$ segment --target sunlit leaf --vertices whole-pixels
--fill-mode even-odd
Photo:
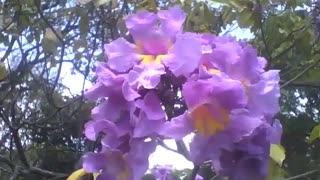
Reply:
[[[87,15],[83,15],[80,20],[79,25],[80,34],[84,36],[88,33],[89,29],[89,17]]]
[[[73,51],[77,51],[78,49],[82,47],[85,48],[86,48],[88,44],[87,41],[88,40],[82,39],[78,39],[80,40],[76,40],[74,43],[73,47]]]
[[[269,162],[269,169],[268,173],[267,180],[283,180],[285,179],[286,171],[277,164],[274,160],[270,159]]]
[[[83,54],[78,52],[76,53],[74,58],[77,60],[80,60],[83,56],[81,55]]]
[[[92,1],[93,0],[77,0],[78,3],[83,5],[88,3]]]
[[[252,19],[253,15],[252,11],[251,11],[247,9],[243,9],[239,14],[239,19],[238,21],[239,27],[243,28],[248,27],[253,24],[253,20]]]
[[[309,143],[313,143],[312,142],[320,137],[320,125],[318,125],[314,127],[311,132],[309,139]]]
[[[93,173],[93,179],[96,180],[99,174],[100,173]]]
[[[63,38],[62,37],[61,33],[57,30],[52,30],[51,28],[47,28],[45,34],[44,38],[43,38],[41,43],[43,48],[45,52],[49,53],[54,54],[57,52],[57,48],[59,43],[59,38]]]
[[[270,151],[270,155],[271,159],[275,161],[275,162],[281,166],[285,158],[285,151],[283,147],[281,145],[277,144],[271,144]]]
[[[80,169],[75,171],[66,179],[69,180],[81,180],[81,178],[88,174],[84,169]]]
[[[112,0],[95,0],[93,1],[95,6],[97,7],[98,6],[103,5],[110,2]]]
[[[2,80],[7,76],[8,72],[6,68],[4,63],[2,62],[0,62],[0,80]]]

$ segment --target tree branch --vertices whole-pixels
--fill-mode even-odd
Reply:
[[[283,88],[290,84],[296,80],[307,72],[320,62],[320,59],[318,59],[318,60],[308,66],[302,71],[294,77],[279,87],[282,88]]]
[[[305,177],[318,172],[320,171],[320,169],[315,169],[317,170],[312,170],[302,174],[290,177],[284,180],[292,180],[299,179],[303,177]]]

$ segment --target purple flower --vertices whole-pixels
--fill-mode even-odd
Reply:
[[[217,158],[213,159],[213,163],[214,169],[222,175],[241,180],[252,179],[265,179],[267,175],[268,171],[270,144],[268,140],[268,131],[267,126],[262,126],[257,128],[253,134],[249,137],[235,144],[232,150],[222,150],[221,155]]]
[[[89,153],[84,156],[83,168],[89,172],[101,172],[97,179],[128,180],[140,180],[148,168],[148,157],[155,149],[157,140],[169,138],[179,140],[191,133],[195,133],[188,154],[188,159],[199,165],[210,159],[216,172],[231,178],[244,179],[264,179],[267,173],[270,143],[280,143],[282,131],[281,122],[272,118],[280,110],[278,100],[280,95],[279,80],[279,71],[275,70],[265,71],[266,60],[258,56],[256,50],[244,42],[238,42],[232,37],[220,37],[208,34],[200,34],[183,32],[182,28],[186,15],[179,7],[175,6],[166,10],[160,10],[157,14],[145,11],[141,11],[133,15],[129,15],[125,21],[128,30],[135,42],[129,43],[122,37],[104,46],[108,62],[96,65],[97,83],[85,93],[86,98],[93,101],[99,100],[99,104],[92,110],[91,116],[92,120],[86,123],[84,132],[87,138],[94,141],[101,138],[101,149],[99,153]],[[158,166],[151,171],[158,180],[171,180],[171,167],[165,166]],[[200,175],[197,179],[203,179]]]
[[[100,180],[105,180],[109,179],[116,180],[139,180],[144,174],[148,168],[148,157],[155,149],[156,144],[153,140],[148,142],[143,139],[133,139],[129,142],[130,144],[130,151],[124,153],[120,151],[116,150],[106,149],[98,153],[88,153],[83,156],[83,167],[86,171],[91,173],[95,173],[99,172],[100,174],[97,179]]]
[[[151,171],[151,173],[155,178],[157,180],[173,180],[172,174],[171,174],[173,170],[173,167],[170,165],[159,165],[155,166]]]
[[[120,145],[119,144],[118,138],[119,134],[118,130],[119,131],[114,123],[110,121],[106,120],[97,120],[93,121],[90,121],[85,124],[85,134],[88,139],[93,141],[97,140],[98,136],[102,133],[103,137],[101,141],[103,146],[112,148],[116,148]]]
[[[156,14],[145,11],[141,11],[133,15],[128,16],[126,20],[126,25],[130,33],[133,37],[136,42],[142,42],[144,43],[150,41],[150,37],[159,37],[157,39],[162,39],[160,37],[165,40],[172,41],[174,40],[176,34],[180,33],[182,30],[182,26],[185,20],[186,16],[184,12],[177,6],[165,10],[161,10]],[[161,45],[162,44],[167,42],[166,41],[162,41]],[[158,22],[160,22],[160,26],[157,25]]]
[[[268,115],[275,115],[280,110],[279,103],[280,92],[279,81],[280,80],[279,75],[279,71],[275,70],[271,70],[261,74],[260,79],[257,83],[249,85],[247,91],[249,99],[248,106],[251,111],[257,113],[262,113]]]
[[[160,82],[160,76],[164,74],[165,74],[165,70],[163,66],[150,67],[146,67],[136,66],[129,72],[127,81],[131,87],[135,87],[137,89],[145,88],[146,89],[154,89]]]
[[[135,128],[134,133],[134,137],[140,137],[149,136],[160,131],[165,122],[165,111],[162,109],[160,100],[154,92],[151,91],[145,95],[143,100],[138,100],[136,101],[136,105],[140,110],[139,114],[138,115],[134,120]]]
[[[176,7],[173,7],[168,10],[162,10],[158,12],[158,16],[160,20],[161,24],[160,27],[163,33],[168,35],[172,38],[175,38],[175,35],[181,32],[182,32],[182,27],[186,17],[186,15],[178,6],[174,6]]]
[[[85,92],[85,97],[90,100],[96,100],[100,98],[107,97],[111,97],[115,95],[116,94],[122,94],[120,96],[130,101],[135,99],[139,97],[140,95],[131,88],[130,86],[126,86],[125,80],[127,75],[125,74],[116,74],[111,70],[109,68],[106,63],[99,63],[96,67],[97,82],[96,83],[93,87]]]
[[[120,38],[110,43],[105,45],[104,48],[108,58],[107,62],[111,69],[115,70],[118,72],[126,72],[130,69],[137,63],[138,59],[135,52],[135,45],[132,44],[128,42],[124,39]]]
[[[190,113],[190,118],[195,128],[200,134],[205,135],[210,135],[214,134],[218,131],[224,130],[226,125],[230,120],[230,116],[229,114],[232,109],[240,108],[244,107],[246,102],[244,89],[242,85],[239,81],[235,81],[231,79],[225,79],[219,76],[215,76],[211,78],[213,79],[193,81],[185,83],[183,87],[182,94],[184,98]]]
[[[177,77],[182,75],[188,78],[190,74],[198,68],[200,62],[202,50],[201,49],[201,41],[200,37],[194,34],[190,33],[186,33],[184,34],[178,35],[175,43],[167,58],[164,59],[164,63],[173,73]]]
[[[118,180],[133,180],[132,176],[132,172],[131,168],[128,164],[127,159],[123,156],[121,152],[117,151],[104,151],[106,152],[94,153],[88,153],[83,156],[83,169],[91,173],[97,173],[101,172],[101,173],[97,178],[97,180],[105,180],[109,179]]]

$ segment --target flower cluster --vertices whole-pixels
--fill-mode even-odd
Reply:
[[[179,140],[191,133],[195,134],[188,153],[187,158],[199,165],[211,159],[213,169],[221,175],[240,179],[264,179],[267,172],[270,144],[279,143],[282,130],[281,124],[272,118],[279,110],[279,75],[277,70],[264,71],[266,60],[258,56],[256,50],[243,42],[239,42],[230,37],[220,37],[208,34],[199,34],[182,31],[186,15],[179,7],[173,7],[167,10],[161,10],[156,14],[145,11],[141,11],[126,18],[126,25],[135,42],[129,42],[122,38],[105,45],[106,63],[101,63],[96,66],[97,81],[93,87],[87,91],[85,95],[87,99],[101,102],[92,111],[92,120],[85,125],[85,134],[88,139],[101,141],[101,146],[98,152],[87,153],[83,158],[83,167],[87,172],[100,173],[97,180],[140,180],[148,168],[148,157],[155,150],[158,141],[169,138]]]

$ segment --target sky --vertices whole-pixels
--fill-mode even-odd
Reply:
[[[185,159],[182,155],[175,153],[160,146],[158,146],[153,154],[149,158],[149,167],[151,168],[157,165],[171,165],[175,168],[179,170],[187,168],[193,168],[193,164]],[[72,68],[72,64],[68,63],[64,63],[62,70],[62,76],[63,78],[62,83],[70,89],[73,94],[78,94],[81,92],[82,88],[83,77],[78,74],[72,75],[70,69]],[[237,28],[233,31],[228,33],[227,35],[233,36],[239,39],[249,39],[253,37],[253,34],[249,30],[245,30]],[[171,140],[166,140],[165,143],[171,148],[176,149],[175,141]],[[192,139],[192,135],[184,137],[184,143],[188,146]],[[92,84],[87,80],[85,84],[85,89],[91,88]],[[227,28],[220,34],[224,34],[225,31],[229,29],[229,27],[225,27]]]

